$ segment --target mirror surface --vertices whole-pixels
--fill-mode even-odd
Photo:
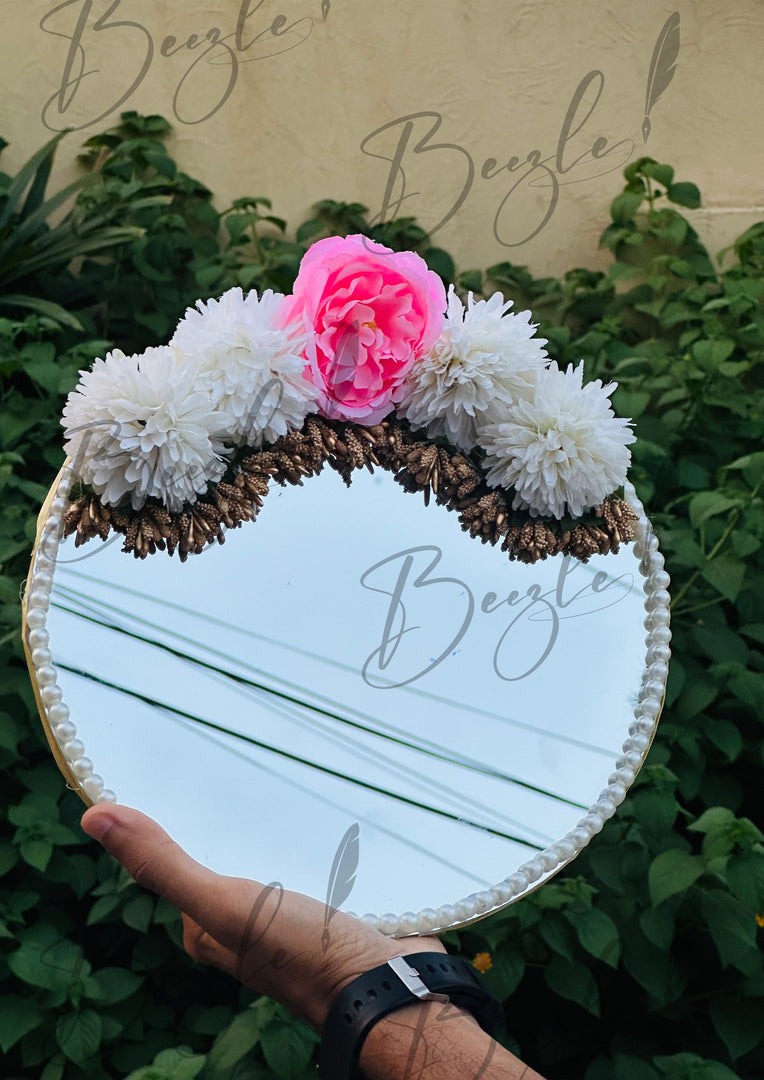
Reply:
[[[59,545],[47,625],[57,678],[88,758],[120,801],[154,816],[194,857],[218,871],[272,881],[326,900],[334,854],[353,824],[360,828],[354,888],[343,907],[361,914],[435,909],[491,887],[574,829],[605,787],[633,719],[645,671],[645,592],[634,545],[585,564],[559,556],[527,567],[462,532],[456,514],[404,492],[388,472],[355,472],[350,489],[329,469],[297,488],[272,488],[256,521],[183,564],[161,552],[141,562],[120,552],[121,536],[75,549],[73,536]]]

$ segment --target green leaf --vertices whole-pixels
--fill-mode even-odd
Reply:
[[[720,365],[726,360],[734,350],[735,346],[734,340],[727,338],[707,339],[698,341],[693,345],[692,350],[693,355],[700,365],[707,371],[715,373]]]
[[[137,1069],[128,1076],[125,1080],[193,1080],[201,1072],[205,1065],[205,1056],[196,1054],[188,1047],[179,1047],[162,1050],[155,1056],[152,1065]]]
[[[555,957],[545,970],[545,979],[549,987],[557,994],[580,1005],[586,1010],[596,1016],[600,1016],[599,993],[597,984],[591,971],[582,964],[570,962],[560,957]]]
[[[143,978],[124,968],[105,968],[96,972],[87,980],[85,992],[85,996],[103,1005],[112,1005],[124,1000],[137,991],[144,982]]]
[[[662,904],[659,908],[648,908],[639,915],[639,925],[646,938],[654,945],[661,950],[668,951],[673,940],[675,929],[675,914],[670,905]]]
[[[740,505],[740,500],[728,497],[716,491],[702,491],[692,496],[689,505],[689,511],[691,523],[696,529],[702,524],[714,516],[725,512]]]
[[[734,897],[717,890],[704,894],[702,904],[703,914],[723,965],[733,965],[748,974],[759,961],[756,939],[756,928],[755,913]]]
[[[657,1056],[653,1060],[667,1080],[739,1080],[738,1076],[721,1063],[704,1059],[696,1054],[688,1052],[684,1052],[669,1056]]]
[[[672,202],[690,209],[698,209],[701,205],[701,195],[699,189],[695,184],[688,182],[670,183],[667,188],[667,196]]]
[[[658,855],[650,865],[648,882],[651,902],[656,907],[670,897],[691,887],[704,871],[704,865],[701,859],[677,848],[672,848]]]
[[[639,391],[628,391],[620,387],[613,396],[613,407],[619,417],[635,419],[643,414],[650,400],[650,393]]]
[[[686,978],[672,952],[656,946],[633,924],[624,929],[622,935],[624,950],[624,966],[629,973],[651,996],[661,1007],[681,998],[686,985]]]
[[[123,920],[127,926],[142,933],[146,932],[151,924],[155,901],[149,895],[141,895],[126,903],[122,913]]]
[[[294,1080],[308,1067],[318,1038],[313,1031],[301,1022],[274,1018],[266,1024],[262,1032],[261,1045],[266,1062],[276,1075],[284,1080]]]
[[[90,965],[83,958],[82,948],[60,937],[52,926],[41,923],[20,935],[21,943],[19,949],[8,956],[8,964],[15,975],[23,981],[35,986],[54,991],[67,991],[77,981],[90,974]]]
[[[750,671],[746,671],[730,679],[729,686],[730,691],[738,698],[753,708],[760,719],[764,718],[764,675]]]
[[[644,175],[650,177],[667,188],[673,182],[674,170],[670,165],[662,164],[655,162],[649,162],[645,164],[643,169]]]
[[[761,912],[764,908],[764,854],[760,851],[744,851],[731,857],[728,861],[725,868],[725,874],[728,885],[732,892],[751,910]]]
[[[38,1004],[27,998],[14,995],[0,997],[0,1048],[5,1054],[21,1039],[27,1034],[42,1024],[45,1018],[45,1012]]]
[[[84,1010],[83,1011],[70,1013],[60,1017],[56,1026],[56,1038],[59,1046],[65,1055],[75,1063],[82,1063],[94,1055],[100,1046],[102,1034],[101,1018],[94,1010]]]
[[[764,1030],[762,1026],[762,1001],[750,1001],[737,995],[733,997],[717,997],[710,1002],[710,1014],[715,1029],[725,1044],[733,1061],[743,1056],[752,1050],[764,1040]]]
[[[526,967],[524,955],[514,944],[504,941],[492,954],[492,967],[483,974],[483,980],[490,991],[500,1001],[504,1001],[512,995],[522,980]]]
[[[589,908],[581,912],[567,911],[566,916],[574,926],[581,944],[586,951],[612,968],[617,968],[620,956],[620,937],[618,929],[612,919],[604,912],[596,908]]]
[[[631,223],[636,212],[642,204],[644,198],[644,194],[629,192],[623,192],[615,198],[611,204],[610,210],[613,221],[616,225],[626,226]]]
[[[28,864],[41,872],[45,872],[53,851],[53,844],[47,840],[36,838],[22,839],[19,845],[20,853],[22,857]]]
[[[707,565],[702,572],[702,577],[727,599],[733,602],[738,598],[746,572],[746,564],[729,556],[719,556]]]
[[[260,999],[255,1005],[234,1017],[230,1024],[217,1037],[208,1055],[205,1080],[229,1080],[236,1065],[259,1041],[265,1024],[271,1017],[275,1006],[266,999]]]

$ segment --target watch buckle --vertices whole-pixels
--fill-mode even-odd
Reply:
[[[447,995],[432,992],[421,979],[418,971],[407,962],[405,956],[400,954],[387,960],[387,964],[411,994],[423,1001],[431,1001],[446,1004],[450,1000]]]

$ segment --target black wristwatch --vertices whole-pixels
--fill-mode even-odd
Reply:
[[[425,952],[409,955],[398,955],[353,981],[335,999],[324,1024],[319,1059],[320,1080],[360,1080],[358,1064],[363,1043],[374,1024],[396,1010],[410,1004],[425,1001],[450,1003],[471,1013],[488,1033],[504,1026],[504,1015],[501,1005],[485,988],[475,968],[463,958],[438,952]]]

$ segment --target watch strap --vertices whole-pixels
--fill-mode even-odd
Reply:
[[[437,952],[422,952],[393,958],[350,983],[336,998],[324,1023],[319,1058],[320,1080],[354,1080],[359,1076],[358,1064],[364,1040],[373,1026],[392,1012],[407,1005],[424,1001],[449,1002],[471,1013],[485,1030],[490,1032],[504,1025],[503,1010],[497,1000],[488,992],[474,967],[464,958]]]

